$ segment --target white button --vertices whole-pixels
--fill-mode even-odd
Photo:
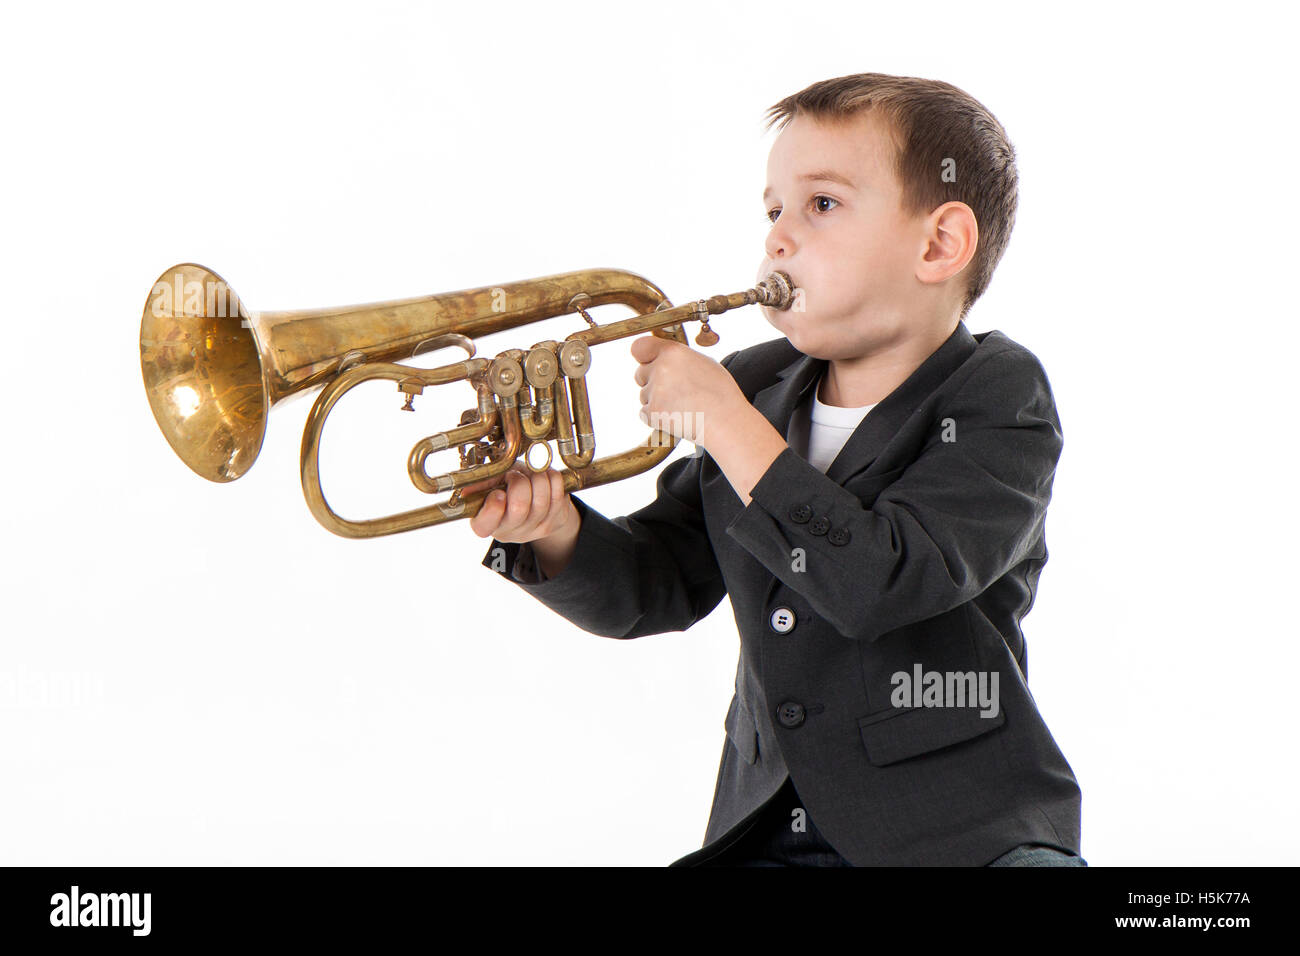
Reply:
[[[778,633],[784,634],[789,632],[795,627],[795,614],[791,609],[784,607],[779,607],[773,611],[770,618],[770,622],[772,629]]]

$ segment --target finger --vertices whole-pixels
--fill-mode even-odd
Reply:
[[[509,486],[506,495],[506,515],[501,528],[513,537],[517,536],[518,530],[526,524],[532,504],[532,483],[517,472],[513,470],[507,472]]]
[[[545,494],[539,496],[536,476],[529,473],[520,473],[518,477],[513,479],[516,486],[515,494],[522,500],[526,501],[526,506],[521,508],[521,515],[517,522],[512,525],[510,532],[514,539],[521,541],[528,541],[536,537],[537,513],[539,509],[545,510]]]
[[[539,536],[538,532],[545,525],[552,506],[551,493],[551,482],[547,471],[529,474],[532,490],[531,506],[528,521],[520,533],[530,538]]]
[[[649,370],[647,365],[639,365],[634,374],[634,379],[637,384],[643,386],[647,385],[649,380]]]
[[[480,537],[492,537],[496,536],[505,508],[504,492],[495,491],[487,495],[478,511],[470,520],[471,529]]]
[[[551,487],[551,507],[546,528],[548,533],[557,530],[561,522],[565,519],[569,504],[562,473],[552,468],[548,475]]]

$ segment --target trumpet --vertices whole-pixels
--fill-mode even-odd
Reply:
[[[550,468],[553,441],[566,467],[561,471],[566,492],[618,481],[643,472],[663,461],[676,445],[676,435],[655,428],[640,446],[598,460],[586,379],[595,345],[648,332],[686,345],[685,322],[700,321],[697,345],[712,346],[719,339],[708,323],[713,316],[754,303],[784,311],[791,306],[795,292],[786,273],[772,272],[751,289],[676,306],[648,279],[620,269],[591,269],[448,293],[345,307],[257,313],[247,310],[220,275],[200,265],[185,262],[166,270],[153,285],[143,312],[140,331],[141,366],[146,394],[157,424],[179,458],[198,475],[215,482],[235,481],[250,469],[262,447],[269,410],[287,398],[321,387],[304,428],[300,458],[301,483],[309,510],[326,529],[345,538],[366,538],[399,533],[475,515],[491,489],[519,457],[533,473]],[[408,412],[426,387],[466,381],[477,400],[454,427],[418,441],[406,458],[409,477],[420,492],[450,496],[429,506],[372,519],[347,519],[332,510],[321,488],[319,462],[320,436],[330,412],[348,391],[367,380],[391,380]],[[506,349],[491,359],[476,356],[475,338],[562,315],[576,315],[586,324],[561,341],[543,340],[526,349]],[[400,362],[443,347],[464,349],[464,360],[427,369]],[[633,317],[598,325],[588,311],[605,304],[622,304],[637,312]],[[458,450],[461,468],[431,477],[428,462],[436,451]],[[541,445],[546,462],[534,464],[532,450]],[[471,494],[465,486],[489,482]]]

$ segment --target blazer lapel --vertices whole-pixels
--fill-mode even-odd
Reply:
[[[977,343],[963,322],[959,322],[950,337],[869,413],[850,436],[826,472],[827,476],[841,484],[868,469],[881,451],[925,398],[943,383],[975,350]],[[782,435],[787,437],[794,410],[827,369],[829,361],[800,354],[794,361],[777,373],[779,381],[755,393],[752,403]]]

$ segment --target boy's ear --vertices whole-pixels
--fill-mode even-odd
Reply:
[[[941,282],[961,272],[974,255],[978,240],[978,224],[972,209],[965,203],[953,200],[938,207],[928,216],[924,250],[917,271],[917,278],[926,283]]]

